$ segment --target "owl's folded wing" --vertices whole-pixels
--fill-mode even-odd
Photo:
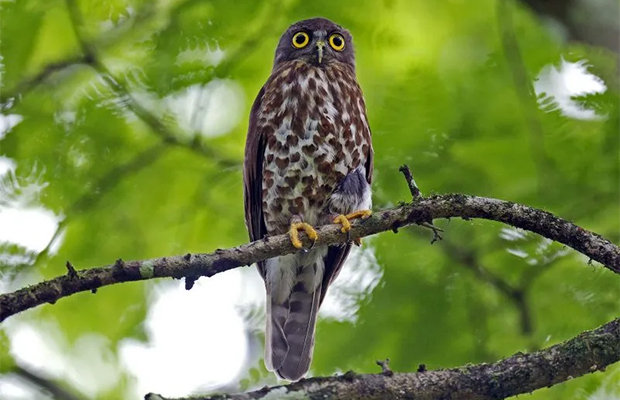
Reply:
[[[267,234],[262,207],[262,177],[263,159],[265,151],[265,140],[264,135],[261,130],[257,128],[258,113],[264,93],[264,87],[259,92],[253,104],[250,114],[250,118],[246,144],[243,176],[244,180],[244,203],[246,224],[251,241],[262,239]],[[264,278],[264,262],[258,262],[258,270]]]

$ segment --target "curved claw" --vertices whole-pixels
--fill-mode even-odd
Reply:
[[[341,232],[343,233],[347,233],[351,228],[351,224],[347,216],[341,214],[336,217],[333,221],[334,224],[340,224],[342,225]]]
[[[350,220],[358,218],[365,219],[369,218],[372,214],[372,210],[360,210],[352,212],[346,215],[339,214],[333,221],[333,223],[342,225],[341,232],[346,233],[350,231],[351,227]]]
[[[295,222],[290,225],[289,235],[291,242],[297,249],[303,249],[303,244],[299,238],[299,231],[302,230],[306,233],[309,239],[313,241],[313,242],[310,248],[313,248],[318,238],[318,235],[316,231],[311,225],[304,222]]]
[[[346,218],[350,220],[358,218],[365,219],[369,218],[372,214],[372,210],[358,210],[346,215]]]

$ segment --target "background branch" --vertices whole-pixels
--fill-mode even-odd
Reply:
[[[77,55],[58,62],[51,63],[42,68],[38,73],[24,79],[13,88],[1,91],[0,96],[0,105],[5,105],[9,100],[28,92],[49,79],[54,73],[59,72],[69,67],[82,64],[86,64],[88,61],[84,55]]]
[[[0,91],[0,106],[4,106],[9,100],[18,101],[23,96],[40,85],[47,82],[55,73],[77,65],[87,65],[89,61],[86,54],[76,54],[59,61],[53,62],[44,66],[37,72],[24,78],[18,83],[10,88]],[[95,44],[97,48],[107,48],[119,42],[119,37],[126,34],[132,29],[137,30],[153,17],[155,9],[152,4],[147,3],[138,10],[133,18],[128,18],[117,26],[107,32],[101,37],[97,38]]]
[[[618,54],[620,50],[620,25],[618,21],[619,9],[618,2],[614,0],[603,0],[594,2],[585,0],[566,0],[562,1],[548,0],[520,0],[544,19],[552,19],[562,24],[566,30],[568,39],[591,44],[591,45],[604,47]]]
[[[58,239],[70,220],[80,214],[96,206],[101,199],[123,179],[137,173],[153,164],[163,154],[167,147],[162,143],[158,143],[140,153],[126,163],[117,166],[111,169],[93,184],[89,189],[84,191],[79,197],[68,206],[65,212],[65,216],[59,223],[54,233],[43,250],[38,253],[32,266],[36,266],[44,259],[48,256],[51,246]]]
[[[12,315],[47,302],[52,303],[61,298],[78,292],[89,291],[112,284],[163,277],[186,278],[191,282],[201,276],[212,276],[221,272],[266,259],[295,252],[287,234],[283,234],[225,250],[219,249],[212,253],[158,258],[148,260],[125,262],[119,260],[113,265],[82,270],[62,276],[10,293],[0,295],[0,322]],[[478,218],[493,220],[534,232],[564,244],[601,263],[615,273],[620,274],[620,248],[604,238],[545,211],[501,200],[457,194],[450,194],[430,197],[396,208],[378,212],[370,218],[354,223],[348,236],[351,240],[413,224],[427,224],[436,218],[461,217],[465,219]],[[347,238],[336,225],[326,225],[318,229],[319,238],[315,245],[331,245],[345,242]],[[302,235],[305,245],[311,245],[306,236]]]
[[[442,244],[450,255],[464,267],[473,273],[476,278],[493,286],[509,300],[513,303],[519,314],[521,333],[529,337],[533,332],[533,325],[531,313],[526,297],[527,287],[515,286],[509,283],[493,272],[487,267],[482,265],[478,259],[477,255],[469,249],[460,247],[448,241],[444,241]]]
[[[166,142],[173,145],[184,147],[215,161],[224,167],[235,167],[240,166],[240,162],[226,158],[209,146],[202,142],[200,135],[196,132],[189,140],[184,138],[185,134],[178,129],[166,125],[163,121],[137,101],[131,93],[130,89],[124,84],[122,80],[112,74],[101,58],[94,43],[87,41],[82,32],[82,18],[77,4],[72,0],[66,0],[72,27],[88,65],[94,69],[108,85],[123,101],[124,105]]]
[[[528,71],[525,66],[513,24],[513,6],[504,0],[497,1],[497,15],[502,46],[508,69],[514,84],[515,93],[519,101],[525,124],[529,131],[530,143],[530,151],[540,177],[538,184],[539,192],[544,194],[544,189],[550,180],[550,176],[555,169],[552,160],[546,155],[543,127],[538,117],[539,111],[536,94],[533,84],[533,77],[528,76]]]
[[[43,376],[27,368],[17,365],[15,367],[13,372],[22,379],[38,387],[52,395],[55,400],[81,400],[81,398],[69,391],[50,379]]]
[[[382,399],[452,399],[485,400],[502,399],[559,383],[586,374],[605,369],[609,365],[620,360],[620,318],[592,331],[587,331],[565,342],[531,354],[518,353],[506,359],[490,364],[485,363],[444,370],[427,371],[415,373],[371,374],[360,375],[350,372],[340,376],[308,379],[286,386],[267,387],[257,391],[239,394],[192,397],[191,400],[231,400],[284,399],[336,400],[343,399],[373,400]],[[155,394],[147,394],[144,400],[171,400]]]

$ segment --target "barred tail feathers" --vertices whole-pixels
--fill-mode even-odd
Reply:
[[[313,263],[303,263],[307,266],[298,266],[302,260],[285,256],[268,261],[267,292],[267,313],[265,347],[265,363],[268,369],[275,372],[282,378],[294,381],[301,379],[308,371],[312,357],[316,320],[321,299],[321,294],[323,271],[323,259],[312,257]]]
[[[266,368],[270,371],[276,371],[283,363],[289,348],[284,332],[284,325],[289,312],[288,307],[288,301],[282,304],[278,303],[273,296],[271,296],[268,289],[267,298],[266,327],[265,340],[265,362]]]
[[[306,374],[309,369],[314,346],[314,339],[316,323],[316,318],[318,313],[320,293],[320,288],[311,293],[309,293],[304,290],[295,291],[291,294],[290,301],[289,316],[284,326],[284,334],[289,347],[288,352],[282,364],[276,371],[278,375],[282,378],[294,381],[301,379]]]

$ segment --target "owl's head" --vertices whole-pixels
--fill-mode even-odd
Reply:
[[[352,37],[346,29],[325,18],[313,18],[300,21],[290,26],[281,37],[275,54],[274,67],[285,61],[300,60],[311,63],[317,66],[324,66],[334,62],[340,62],[355,67],[355,61]]]

